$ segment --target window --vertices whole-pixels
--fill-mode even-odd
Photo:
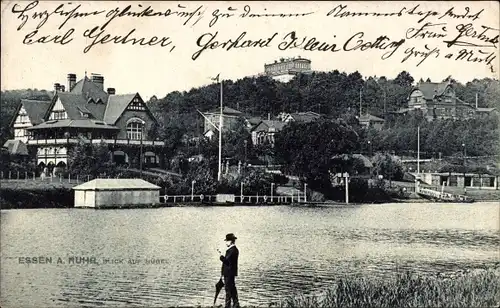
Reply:
[[[144,124],[138,120],[133,120],[127,124],[127,138],[133,140],[141,140],[142,138]]]
[[[15,137],[25,137],[29,136],[29,132],[25,129],[15,129],[14,131]]]
[[[131,104],[130,103],[127,109],[130,110],[145,110],[145,107],[143,103],[136,97]]]
[[[67,119],[67,115],[65,111],[63,110],[59,110],[57,111],[53,111],[51,116],[50,119],[56,120]]]
[[[27,115],[27,114],[22,113],[18,115],[18,119],[17,119],[16,123],[20,123],[24,124],[25,123],[29,123],[29,119]]]

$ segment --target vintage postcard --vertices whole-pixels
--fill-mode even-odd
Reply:
[[[30,307],[498,307],[500,303],[500,158],[499,3],[495,1],[227,1],[1,1],[0,204],[0,307],[5,308]]]

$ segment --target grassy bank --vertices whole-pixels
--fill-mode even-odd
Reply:
[[[451,278],[437,277],[429,277],[408,273],[401,274],[391,279],[375,278],[371,279],[355,278],[347,278],[339,280],[333,287],[320,296],[291,296],[278,303],[277,307],[316,307],[320,308],[335,307],[500,307],[500,270],[489,270],[474,273],[469,273]]]

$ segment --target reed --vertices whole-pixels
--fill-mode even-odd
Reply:
[[[347,278],[341,279],[322,295],[308,296],[301,295],[288,297],[282,300],[278,306],[291,308],[296,307],[316,307],[320,308],[335,307],[500,307],[500,272],[496,270],[485,270],[478,272],[470,272],[451,277],[425,276],[408,272],[402,273],[391,279],[373,278]]]

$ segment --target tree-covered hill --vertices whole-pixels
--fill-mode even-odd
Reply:
[[[234,81],[230,80],[224,81],[224,105],[241,111],[250,116],[275,117],[281,112],[289,112],[312,111],[324,114],[332,118],[342,117],[359,114],[361,92],[361,107],[364,112],[383,117],[384,110],[390,112],[405,106],[407,98],[416,81],[408,72],[403,71],[393,78],[385,77],[364,77],[358,72],[348,73],[336,71],[318,72],[308,75],[303,73],[287,83],[278,82],[264,76],[256,77],[247,77]],[[169,152],[174,152],[184,136],[198,136],[202,133],[203,119],[196,110],[204,111],[219,107],[220,86],[214,83],[182,92],[176,91],[169,93],[164,97],[148,104],[159,121],[159,126],[155,133],[168,144]],[[422,124],[423,142],[429,145],[427,151],[449,153],[459,150],[462,142],[475,142],[479,144],[476,151],[471,147],[471,153],[489,153],[494,151],[497,138],[492,137],[498,130],[498,121],[494,119],[481,125],[485,120],[470,121],[462,124],[451,121],[438,121],[433,124]],[[367,133],[367,138],[375,139],[373,150],[402,151],[406,148],[413,148],[416,141],[414,123],[407,119],[394,120],[388,119],[386,127],[382,132]],[[475,79],[465,84],[457,83],[457,96],[466,102],[474,104],[477,96],[479,107],[496,107],[500,112],[500,82],[489,78]],[[51,92],[35,90],[6,91],[1,93],[1,116],[0,139],[2,143],[9,137],[9,125],[15,110],[22,98],[40,99],[49,97]],[[442,136],[450,137],[441,141]],[[482,132],[487,127],[489,131]]]

